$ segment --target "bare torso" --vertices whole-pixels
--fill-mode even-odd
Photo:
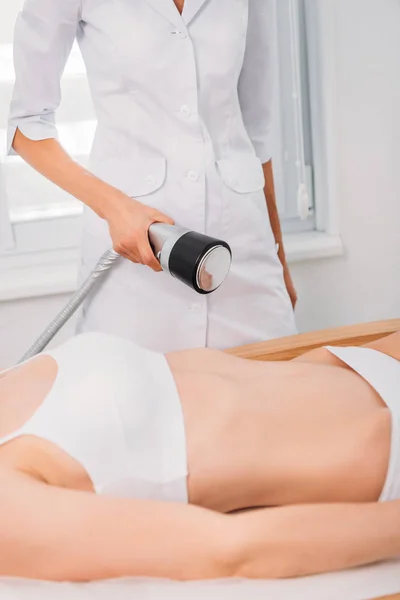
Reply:
[[[307,502],[376,500],[382,490],[388,462],[390,439],[390,414],[375,391],[359,376],[349,369],[330,365],[299,362],[267,363],[244,361],[210,351],[195,350],[169,358],[179,390],[186,421],[188,453],[190,469],[189,486],[190,499],[193,503],[224,511],[253,506],[268,506]],[[189,367],[196,363],[196,372]]]
[[[192,503],[225,512],[247,507],[280,505],[307,502],[376,500],[379,496],[387,470],[390,442],[390,416],[376,392],[360,377],[350,370],[339,366],[301,362],[267,363],[246,361],[212,350],[198,349],[167,355],[180,394],[185,420],[189,469],[189,498]],[[26,435],[0,447],[0,463],[29,473],[54,485],[75,489],[92,490],[91,483],[83,468],[63,451],[49,442]],[[42,356],[0,378],[0,437],[20,427],[41,403],[56,378],[56,366],[50,357]]]

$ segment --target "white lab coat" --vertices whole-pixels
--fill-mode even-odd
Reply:
[[[232,271],[221,288],[209,296],[201,296],[165,273],[153,273],[149,268],[124,260],[113,270],[101,288],[86,302],[79,330],[99,330],[127,337],[146,347],[162,351],[203,346],[223,348],[295,333],[295,323],[269,221],[263,190],[264,182],[262,163],[271,160],[271,53],[274,25],[273,0],[186,0],[182,17],[171,0],[27,0],[16,24],[15,39],[16,81],[9,123],[9,151],[17,126],[27,137],[37,140],[56,136],[55,113],[60,101],[60,78],[75,36],[82,50],[96,110],[98,123],[89,170],[128,195],[157,208],[188,228],[227,240],[233,252]],[[104,250],[111,246],[107,223],[86,209],[81,277],[88,273]]]

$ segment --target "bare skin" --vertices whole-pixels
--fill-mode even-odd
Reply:
[[[278,245],[278,256],[282,264],[285,283],[293,308],[295,308],[297,301],[297,294],[291,275],[287,261],[285,252],[278,208],[277,206],[275,185],[272,160],[262,165],[263,167],[265,182],[264,192],[270,221],[275,241]]]
[[[11,441],[0,448],[0,473],[5,484],[0,485],[0,571],[8,574],[50,578],[87,579],[123,575],[147,575],[183,578],[214,577],[237,575],[252,577],[283,577],[335,569],[382,559],[400,553],[400,535],[393,532],[393,523],[400,521],[400,502],[377,504],[386,476],[390,445],[390,413],[378,395],[364,380],[323,349],[304,355],[300,360],[284,363],[262,363],[246,361],[213,350],[199,349],[166,355],[178,387],[185,418],[189,471],[188,485],[190,502],[198,507],[96,497],[84,468],[53,444],[28,436]],[[0,380],[0,437],[22,425],[41,403],[54,382],[57,367],[52,357],[42,356],[4,375]],[[400,360],[400,334],[370,345]],[[247,507],[281,506],[228,517],[220,514]],[[41,548],[33,562],[21,549],[31,546]],[[3,546],[11,536],[15,546]]]
[[[185,0],[174,0],[176,6],[180,14],[182,14],[185,2]]]

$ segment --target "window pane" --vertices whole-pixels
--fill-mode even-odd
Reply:
[[[78,46],[74,43],[62,80],[62,101],[57,113],[57,122],[60,141],[64,147],[73,158],[82,164],[87,164],[96,125],[93,106],[91,98],[84,65]],[[27,208],[35,208],[39,210],[46,206],[79,204],[76,200],[40,175],[19,157],[6,157],[3,169],[4,183],[10,210],[13,214],[18,213]],[[0,143],[3,149],[5,145],[8,112],[14,79],[14,70],[12,56],[12,41],[0,43]],[[12,38],[13,25],[18,11],[13,7],[8,13],[7,24],[9,31],[9,38]],[[6,29],[2,21],[2,31],[4,36]]]
[[[277,0],[277,29],[276,100],[274,129],[275,135],[274,169],[278,206],[284,231],[301,231],[314,229],[314,220],[312,214],[306,219],[299,219],[299,195],[306,184],[309,198],[309,203],[312,207],[312,190],[311,145],[308,90],[306,46],[303,5],[301,0]]]

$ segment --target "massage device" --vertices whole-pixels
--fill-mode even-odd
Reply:
[[[175,226],[159,223],[153,223],[149,229],[149,240],[155,255],[159,261],[163,270],[201,294],[208,294],[214,291],[222,284],[229,272],[232,259],[232,254],[229,245],[224,241],[195,232],[179,226]],[[93,270],[67,304],[43,332],[19,362],[23,362],[42,351],[80,306],[89,293],[100,284],[110,270],[122,257],[111,248],[103,254]]]
[[[224,281],[230,269],[232,256],[230,248],[226,242],[195,232],[179,226],[173,226],[160,223],[153,223],[149,229],[149,238],[154,252],[161,265],[162,269],[201,294],[208,294],[216,290]]]

